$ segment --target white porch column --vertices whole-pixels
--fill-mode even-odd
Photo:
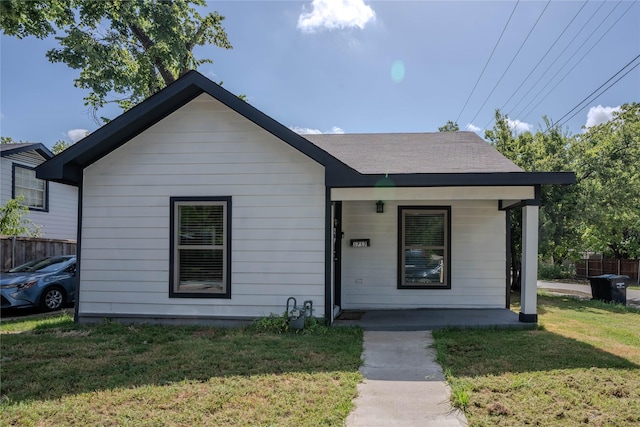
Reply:
[[[527,205],[522,208],[522,262],[521,305],[521,311],[519,315],[519,321],[527,323],[536,323],[538,318],[537,313],[537,277],[538,255],[538,206],[531,206]]]

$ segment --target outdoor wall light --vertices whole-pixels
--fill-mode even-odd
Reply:
[[[384,202],[380,201],[379,201],[377,202],[376,203],[376,213],[383,213],[384,211]]]

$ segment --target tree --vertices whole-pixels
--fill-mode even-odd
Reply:
[[[91,90],[84,102],[96,111],[108,103],[114,102],[122,108],[127,109],[173,82],[182,75],[204,63],[212,63],[211,59],[197,59],[193,53],[194,47],[211,44],[226,49],[232,49],[222,24],[224,17],[215,12],[203,16],[198,13],[194,6],[204,6],[207,0],[36,0],[26,2],[22,0],[2,0],[0,4],[0,26],[5,34],[22,38],[28,36],[43,38],[54,35],[62,47],[49,50],[46,55],[51,62],[61,62],[80,71],[80,75],[75,81],[75,86]],[[114,92],[118,97],[109,98]]]
[[[640,258],[640,103],[624,104],[610,121],[590,128],[584,133],[578,136],[570,148],[571,154],[575,160],[575,169],[582,199],[580,208],[582,212],[579,225],[582,241],[581,249],[605,252],[619,259],[632,258]]]
[[[439,133],[440,132],[455,132],[460,130],[457,122],[452,122],[454,121],[448,120],[446,124],[438,128]]]
[[[56,155],[60,153],[70,147],[72,144],[69,143],[63,140],[59,140],[52,146],[52,150],[51,150],[54,155]]]
[[[20,196],[15,199],[8,200],[6,204],[0,207],[0,235],[14,236],[27,235],[34,237],[39,237],[42,228],[32,223],[32,221],[24,217],[30,210],[22,204],[24,200],[24,196]]]
[[[548,131],[538,131],[534,134],[527,132],[515,135],[508,125],[508,117],[496,110],[496,121],[493,129],[486,131],[485,137],[504,155],[525,171],[571,171],[572,161],[568,148],[572,140],[570,136],[565,134],[557,127],[551,126],[549,120],[544,118]],[[539,252],[542,258],[551,260],[558,264],[570,256],[578,244],[579,236],[576,224],[581,214],[578,203],[579,191],[576,186],[542,186],[541,197],[539,236]],[[511,210],[511,232],[512,290],[520,290],[521,256],[521,210]]]
[[[0,137],[0,144],[10,144],[25,143],[22,140],[18,141],[13,140],[11,137],[1,136]]]

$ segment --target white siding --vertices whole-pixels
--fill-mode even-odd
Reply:
[[[343,203],[342,294],[343,309],[450,308],[504,308],[506,294],[505,273],[506,260],[505,247],[506,232],[505,225],[505,212],[499,210],[496,200],[449,200],[412,201],[385,201],[384,214],[375,214],[375,201],[348,201]],[[398,225],[398,205],[451,206],[451,289],[397,289]],[[349,248],[350,239],[371,238],[371,248]],[[458,196],[456,189],[448,189],[452,199]]]
[[[96,314],[111,315],[214,316],[259,316],[284,312],[287,297],[294,296],[300,302],[312,299],[316,315],[324,314],[324,216],[325,192],[323,167],[207,95],[202,95],[86,169],[84,177],[80,316]],[[201,298],[169,298],[169,268],[170,196],[232,196],[232,253],[231,299]]]
[[[78,191],[76,187],[49,181],[48,192],[48,212],[31,210],[26,218],[30,219],[33,223],[41,227],[41,237],[52,239],[77,240],[77,213]],[[0,205],[12,198],[12,164],[18,164],[30,167],[36,167],[44,161],[42,157],[31,152],[20,153],[20,154],[7,156],[1,159],[0,176]]]
[[[2,157],[0,160],[0,204],[4,204],[11,198],[12,194],[12,162],[9,158]]]

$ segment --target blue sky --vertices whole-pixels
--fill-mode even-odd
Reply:
[[[226,17],[224,24],[234,49],[227,51],[213,47],[197,48],[196,55],[213,59],[198,70],[235,94],[246,94],[251,104],[285,125],[302,132],[431,132],[450,120],[457,120],[461,128],[478,131],[481,137],[492,122],[496,107],[509,115],[515,130],[537,130],[543,123],[543,116],[562,122],[572,135],[583,131],[581,127],[605,121],[620,104],[640,101],[640,66],[634,69],[599,96],[588,96],[599,88],[597,95],[640,62],[640,35],[640,1],[519,1],[461,1],[415,1],[309,0],[305,1],[222,1],[209,3],[209,9],[216,10]],[[87,93],[72,86],[77,73],[63,64],[48,63],[44,52],[58,45],[54,39],[17,39],[4,36],[0,37],[0,134],[15,139],[51,145],[61,139],[71,142],[98,128],[82,102]],[[115,108],[100,110],[101,115],[113,118],[121,112]]]

